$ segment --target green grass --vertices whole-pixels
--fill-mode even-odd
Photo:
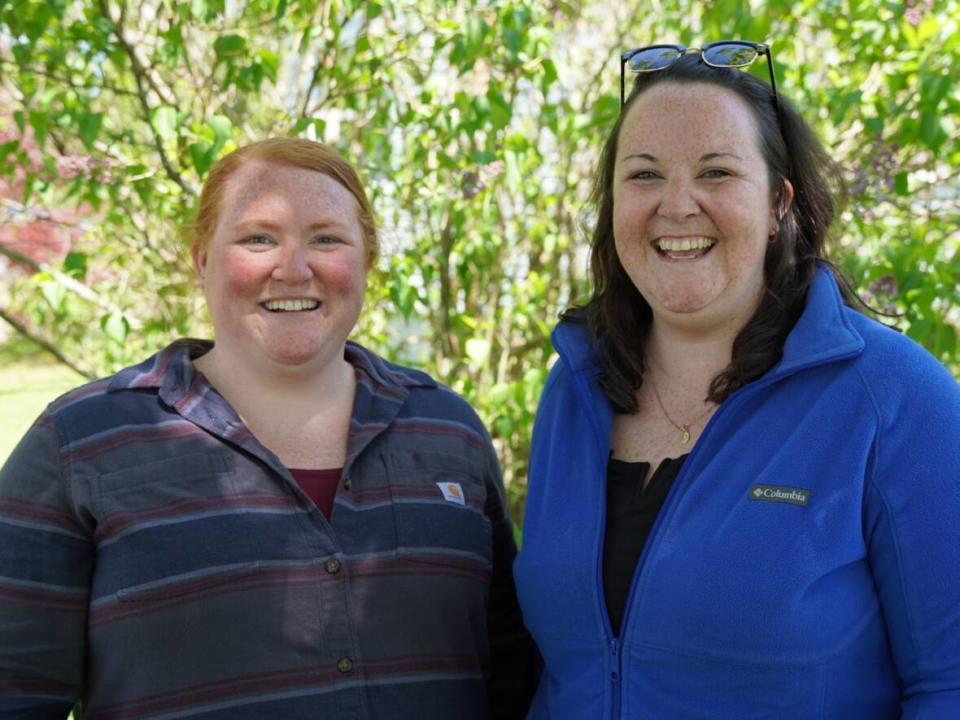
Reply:
[[[0,466],[4,462],[27,430],[48,403],[67,390],[84,383],[86,380],[65,366],[49,362],[44,358],[12,358],[8,356],[0,358]]]

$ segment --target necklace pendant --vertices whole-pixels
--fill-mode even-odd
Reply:
[[[686,445],[690,440],[691,436],[689,428],[687,425],[681,425],[680,428],[681,432],[681,436],[680,441],[682,445]]]

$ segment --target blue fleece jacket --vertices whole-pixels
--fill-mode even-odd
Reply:
[[[957,720],[960,716],[960,386],[938,362],[912,341],[843,306],[833,277],[822,269],[808,294],[806,309],[787,339],[782,359],[764,376],[737,391],[718,408],[685,463],[657,519],[635,572],[620,637],[613,637],[603,598],[601,563],[605,516],[605,481],[613,410],[599,387],[600,362],[585,326],[562,322],[553,335],[559,358],[545,386],[534,430],[523,545],[514,570],[525,619],[546,663],[530,718],[534,720],[843,719]]]

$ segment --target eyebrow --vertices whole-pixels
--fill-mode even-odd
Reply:
[[[700,158],[700,162],[706,162],[717,158],[726,157],[732,157],[739,160],[743,160],[742,157],[732,152],[724,151],[719,152],[714,152],[705,154]]]
[[[700,157],[699,162],[706,162],[723,157],[731,157],[743,161],[742,157],[732,152],[724,151],[706,153]],[[636,153],[625,156],[624,160],[635,159],[645,160],[651,162],[658,162],[658,158],[648,153]]]

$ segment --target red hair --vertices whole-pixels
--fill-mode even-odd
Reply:
[[[232,175],[245,163],[256,160],[315,171],[328,176],[339,183],[353,195],[359,206],[359,219],[366,249],[368,265],[372,264],[379,251],[379,242],[373,212],[362,183],[354,168],[334,150],[325,144],[301,138],[282,138],[278,137],[257,142],[241,147],[218,160],[211,169],[203,186],[194,220],[184,227],[186,237],[193,253],[206,247],[217,225],[225,186]]]

